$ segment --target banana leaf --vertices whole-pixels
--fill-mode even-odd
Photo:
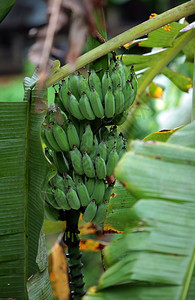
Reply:
[[[36,260],[39,246],[39,239],[44,217],[44,193],[50,169],[48,163],[43,154],[40,135],[40,128],[44,115],[43,105],[47,99],[47,94],[41,95],[45,101],[40,100],[40,96],[34,91],[32,92],[31,85],[35,83],[35,76],[31,79],[26,79],[25,84],[25,97],[23,102],[0,102],[0,207],[0,273],[1,277],[0,282],[0,298],[28,299],[26,285],[28,278],[43,271]],[[40,250],[42,254],[45,250],[45,246],[41,243]],[[43,288],[47,288],[49,295],[50,283]],[[43,299],[41,295],[35,299]],[[44,280],[49,280],[47,275]],[[46,299],[52,299],[51,295]],[[44,270],[47,270],[45,264]]]
[[[113,213],[113,221],[110,215],[110,226],[117,226],[124,230],[120,238],[112,242],[103,250],[104,264],[106,270],[99,280],[97,287],[92,287],[87,293],[83,300],[118,299],[158,299],[189,300],[194,299],[195,291],[194,285],[195,243],[195,189],[194,185],[195,175],[195,148],[191,140],[195,140],[195,122],[179,129],[173,133],[166,143],[134,141],[129,145],[129,150],[119,162],[115,170],[115,177],[123,183],[130,192],[137,200],[134,204],[130,204],[124,219],[121,214],[120,221],[116,213]],[[122,205],[119,199],[115,205],[115,210],[119,210]],[[185,131],[185,140],[180,139]]]

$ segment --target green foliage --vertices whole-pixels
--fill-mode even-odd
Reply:
[[[14,5],[16,1],[17,0],[7,0],[5,1],[1,1],[0,4],[0,24],[3,20],[7,15]]]

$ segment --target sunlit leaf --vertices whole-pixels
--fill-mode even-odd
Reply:
[[[162,70],[162,74],[166,76],[168,78],[181,90],[185,92],[188,92],[191,87],[192,89],[192,82],[191,78],[187,77],[184,75],[183,74],[172,71],[171,69],[166,67]]]
[[[149,33],[148,38],[148,39],[141,41],[139,45],[143,47],[171,47],[173,43],[174,40],[178,34],[181,29],[185,27],[185,25],[177,22],[173,22]]]
[[[177,130],[180,128],[175,128],[177,129],[169,130],[164,130],[157,132],[152,133],[144,138],[143,141],[155,141],[166,142],[169,137]]]

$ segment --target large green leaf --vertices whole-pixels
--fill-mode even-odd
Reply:
[[[2,21],[6,16],[12,8],[14,5],[16,1],[17,0],[8,0],[4,1],[0,1],[0,22],[2,22]]]
[[[47,182],[49,167],[42,150],[40,134],[40,127],[44,116],[44,112],[40,104],[45,104],[40,99],[40,95],[34,92],[31,94],[30,85],[25,84],[29,91],[25,93],[25,99],[30,101],[18,102],[0,102],[0,162],[1,166],[0,173],[0,262],[0,272],[1,276],[0,285],[0,297],[6,298],[27,299],[26,284],[28,278],[40,270],[36,260],[38,250],[39,238],[44,216],[44,202],[43,193]],[[47,99],[46,94],[43,99]],[[29,79],[28,83],[32,82]]]
[[[195,189],[194,185],[195,175],[195,149],[190,141],[195,138],[195,122],[173,132],[170,138],[175,143],[168,143],[133,141],[129,147],[129,152],[125,154],[117,166],[115,172],[116,178],[125,184],[131,195],[133,194],[137,200],[134,204],[130,202],[125,214],[119,219],[114,211],[109,219],[110,226],[116,227],[126,231],[118,239],[111,243],[103,250],[105,273],[101,276],[97,287],[90,289],[83,300],[118,299],[134,299],[161,300],[165,299],[182,300],[186,299],[191,300],[195,294],[193,273],[195,261]],[[116,211],[122,208],[122,202],[119,198],[115,206]],[[184,132],[187,136],[182,143],[179,138]]]

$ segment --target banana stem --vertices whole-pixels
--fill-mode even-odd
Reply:
[[[85,293],[84,286],[83,275],[81,271],[83,265],[81,261],[81,257],[82,255],[80,251],[79,250],[79,244],[80,240],[78,236],[79,232],[78,227],[78,222],[80,214],[80,212],[75,210],[70,209],[72,210],[66,212],[66,223],[67,221],[64,237],[64,241],[65,243],[68,247],[68,251],[65,256],[69,259],[68,267],[69,265],[69,276],[70,280],[69,281],[71,292],[72,299],[76,300],[80,300]]]
[[[75,64],[75,70],[77,70],[97,59],[122,46],[127,43],[135,39],[137,39],[152,31],[161,27],[171,22],[176,21],[183,17],[191,15],[195,13],[195,0],[192,0],[185,3],[167,11],[126,31],[123,33],[113,38],[107,42],[103,44],[84,54],[78,58]],[[73,72],[73,71],[68,64],[58,69],[58,70],[53,74],[47,79],[46,86],[48,87],[54,84],[63,78],[67,76]]]

